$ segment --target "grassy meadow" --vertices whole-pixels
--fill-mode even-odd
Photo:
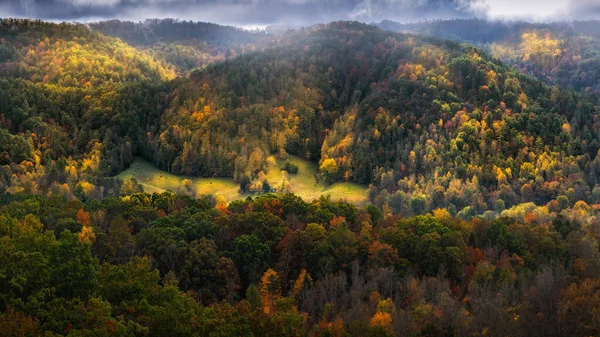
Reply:
[[[230,178],[204,178],[173,175],[159,169],[142,158],[137,157],[127,170],[120,173],[116,178],[123,180],[135,178],[142,187],[144,191],[148,193],[169,191],[174,192],[180,192],[194,195],[210,194],[223,196],[226,200],[231,201],[248,197],[259,194],[255,193],[240,193],[239,185]],[[323,195],[330,195],[334,199],[343,199],[358,204],[365,202],[367,195],[365,186],[348,182],[339,182],[328,186],[316,180],[317,164],[298,157],[290,156],[287,160],[299,167],[298,173],[289,175],[289,179],[286,183],[285,176],[286,172],[281,170],[286,160],[276,159],[272,160],[274,163],[266,174],[269,184],[279,190],[282,184],[292,184],[286,188],[309,202]]]

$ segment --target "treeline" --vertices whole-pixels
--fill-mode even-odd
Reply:
[[[465,42],[486,43],[490,43],[502,41],[510,41],[517,42],[523,33],[528,31],[541,30],[553,31],[565,37],[576,36],[587,36],[595,38],[600,38],[600,21],[595,20],[587,21],[553,22],[537,22],[496,20],[476,19],[467,19],[436,20],[410,23],[402,23],[389,20],[384,20],[376,24],[380,28],[392,31],[401,32],[408,32],[436,36],[451,39],[459,39]]]
[[[3,196],[0,211],[0,322],[4,334],[36,336],[383,336],[399,335],[422,336],[592,336],[600,331],[596,314],[600,308],[600,264],[598,212],[597,208],[582,216],[581,205],[540,219],[531,213],[489,221],[478,218],[468,221],[452,217],[444,208],[427,215],[405,218],[371,205],[364,208],[324,198],[308,203],[291,194],[280,196],[269,195],[225,204],[210,198],[198,199],[166,193],[142,194],[82,202],[57,196]]]
[[[101,32],[105,35],[117,37],[131,45],[146,45],[164,42],[168,42],[187,41],[191,40],[202,41],[212,45],[236,45],[252,43],[256,41],[267,33],[261,32],[250,31],[231,26],[225,26],[207,22],[198,22],[174,19],[149,19],[139,22],[111,20],[87,24],[93,29]]]

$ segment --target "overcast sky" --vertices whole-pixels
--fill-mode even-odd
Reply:
[[[76,21],[85,22],[116,18],[137,21],[149,18],[163,18],[167,17],[198,21],[206,21],[248,27],[263,27],[267,25],[280,23],[289,24],[310,24],[335,20],[357,20],[370,22],[388,19],[406,22],[442,18],[487,17],[505,19],[522,19],[539,21],[581,19],[600,19],[600,0],[0,0],[0,17],[19,17],[34,18],[57,21]]]

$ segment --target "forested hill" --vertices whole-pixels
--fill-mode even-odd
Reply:
[[[549,84],[553,84],[598,96],[600,89],[600,21],[585,21],[542,23],[492,21],[476,19],[466,19],[402,24],[397,22],[383,21],[377,24],[381,28],[398,32],[408,32],[456,40],[478,45],[492,55],[509,63],[525,73],[532,75]]]
[[[181,75],[186,75],[189,71],[215,62],[233,58],[244,53],[265,47],[271,41],[273,36],[262,31],[250,31],[235,27],[203,22],[182,21],[173,19],[149,19],[142,22],[136,22],[113,20],[87,24],[91,28],[108,36],[117,37],[129,44],[175,66]]]
[[[0,183],[2,192],[58,193],[70,197],[75,193],[102,196],[98,181],[107,174],[121,170],[133,159],[138,136],[150,130],[161,111],[160,101],[165,99],[157,91],[165,82],[175,77],[175,72],[170,66],[114,38],[107,37],[82,25],[45,23],[40,21],[0,19],[0,119]]]
[[[518,41],[521,35],[524,31],[538,29],[551,29],[555,31],[561,31],[573,36],[578,31],[573,24],[561,23],[534,23],[523,21],[508,21],[477,19],[455,19],[451,20],[440,20],[409,23],[404,23],[388,20],[384,20],[376,24],[380,28],[394,32],[413,33],[423,35],[427,35],[473,43],[483,44],[509,40]]]
[[[511,40],[518,41],[523,32],[534,30],[547,30],[564,37],[585,36],[596,38],[600,38],[600,21],[575,21],[565,22],[535,23],[524,21],[510,21],[475,19],[455,19],[451,20],[439,20],[410,23],[402,23],[389,20],[384,20],[374,25],[386,30],[398,32],[406,32],[422,34],[441,37],[455,40],[459,39],[466,42],[489,43]]]
[[[1,21],[7,37],[2,40],[3,71],[12,73],[1,81],[3,106],[2,161],[1,190],[12,192],[49,192],[90,197],[118,193],[118,188],[102,177],[119,172],[139,154],[169,173],[234,178],[242,187],[263,179],[270,166],[269,156],[297,155],[319,163],[318,180],[327,183],[350,181],[371,185],[371,201],[401,214],[418,214],[440,207],[467,218],[488,211],[496,214],[526,201],[559,210],[581,201],[597,204],[600,190],[597,186],[600,168],[597,106],[573,92],[547,86],[514,70],[476,48],[446,40],[394,33],[356,22],[338,22],[290,32],[276,38],[275,46],[214,63],[172,82],[173,71],[167,63],[81,25],[57,25],[33,21]]]
[[[327,182],[347,180],[374,185],[371,196],[375,203],[389,205],[394,211],[409,214],[445,207],[466,217],[489,210],[499,212],[523,202],[534,202],[541,206],[557,199],[565,207],[579,200],[596,203],[598,171],[597,107],[575,93],[547,86],[512,69],[475,48],[449,41],[386,32],[372,26],[351,22],[339,22],[289,33],[282,38],[281,46],[214,65],[192,75],[190,80],[174,90],[172,104],[162,116],[160,128],[144,155],[166,170],[179,173],[257,178],[265,166],[265,158],[274,152],[300,155],[320,163],[319,178]]]
[[[0,57],[2,77],[20,77],[36,83],[54,84],[65,87],[87,86],[109,86],[113,83],[140,81],[160,82],[174,77],[173,71],[166,65],[160,63],[117,39],[104,36],[80,24],[58,24],[26,20],[6,19],[0,21]]]

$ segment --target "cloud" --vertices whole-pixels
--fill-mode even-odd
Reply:
[[[566,19],[566,14],[572,6],[571,0],[483,0],[478,5],[482,7],[479,11],[483,16],[494,19],[519,19],[540,21],[544,21]]]
[[[66,5],[79,6],[79,7],[83,6],[96,7],[113,7],[119,4],[121,0],[58,0],[56,1],[61,2]]]
[[[198,21],[206,21],[243,26],[262,26],[273,24],[304,25],[335,20],[356,20],[369,22],[387,19],[407,22],[428,19],[441,19],[475,17],[486,17],[508,19],[526,19],[543,20],[583,18],[587,19],[600,18],[600,0],[0,0],[0,17],[27,17],[58,21],[88,21],[117,18],[137,21],[149,18],[164,18],[168,17]]]
[[[355,5],[353,10],[350,16],[362,21],[378,21],[383,18],[388,19],[394,19],[404,21],[411,21],[429,19],[463,18],[473,16],[471,9],[476,1],[472,0],[468,1],[464,0],[363,0]]]
[[[65,20],[88,21],[99,18],[114,18],[140,20],[151,17],[172,17],[189,20],[214,22],[237,25],[286,23],[291,24],[309,24],[334,20],[346,20],[379,21],[385,19],[412,21],[427,19],[462,17],[471,16],[470,5],[477,0],[0,0],[0,16],[29,17],[50,20]]]

